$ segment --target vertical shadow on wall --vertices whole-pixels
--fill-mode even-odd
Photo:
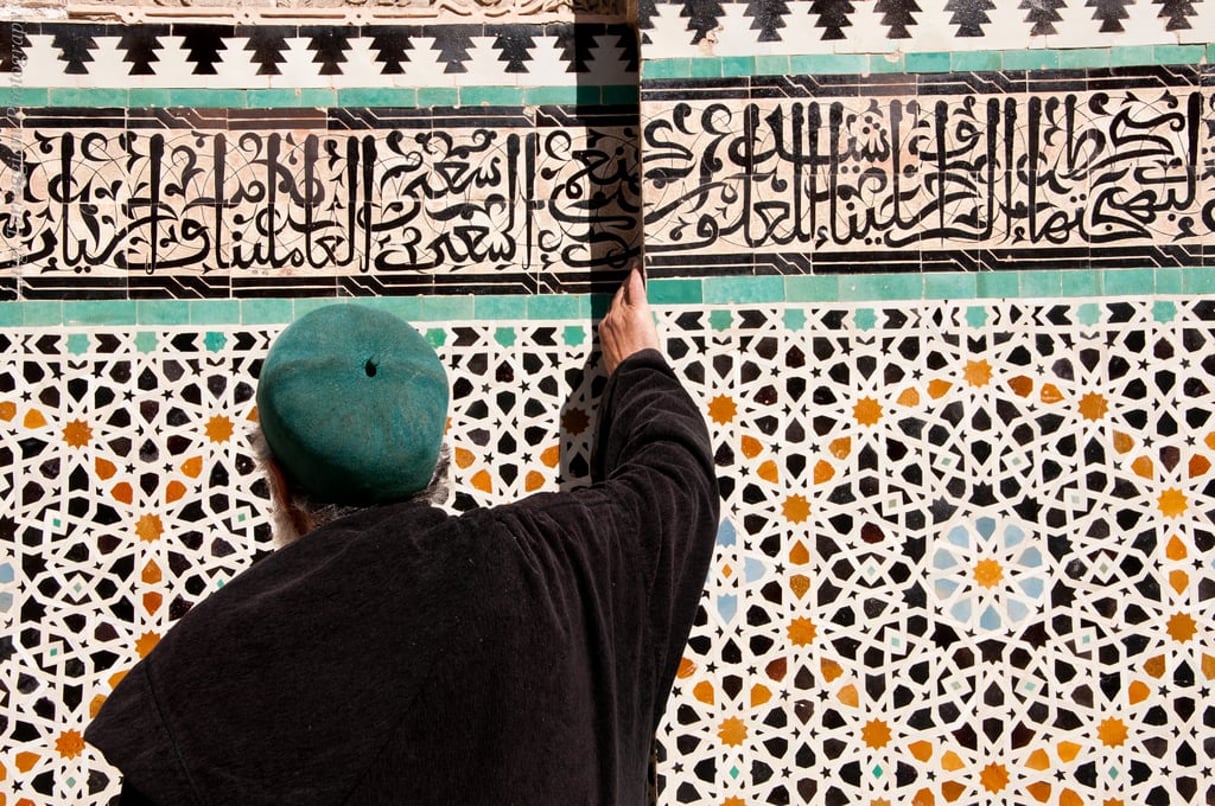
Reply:
[[[574,21],[563,32],[574,51],[578,104],[550,111],[579,129],[580,139],[570,157],[575,164],[566,167],[570,182],[556,191],[547,202],[554,217],[577,218],[576,232],[581,234],[579,248],[558,257],[570,280],[564,284],[567,291],[590,294],[589,318],[583,323],[591,345],[582,368],[571,367],[564,373],[568,394],[560,412],[560,489],[567,490],[588,483],[598,421],[599,401],[606,382],[598,350],[597,325],[632,262],[641,256],[643,238],[640,173],[640,53],[637,31],[625,1],[615,0],[613,9],[595,8],[600,13],[575,12]],[[622,66],[592,59],[596,52],[603,61],[618,53]],[[552,290],[542,274],[540,294]],[[543,152],[547,145],[542,134],[539,145]]]

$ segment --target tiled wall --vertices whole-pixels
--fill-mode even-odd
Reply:
[[[1210,67],[1215,3],[1124,2],[700,2],[639,4],[640,43],[617,23],[135,27],[21,22],[4,31],[0,68],[11,80],[0,164],[0,345],[0,790],[6,803],[103,803],[118,779],[79,735],[118,677],[188,609],[269,548],[266,489],[247,444],[257,366],[275,332],[304,311],[339,296],[387,308],[414,320],[451,367],[456,510],[584,482],[599,388],[592,324],[642,235],[668,351],[711,424],[724,504],[717,553],[660,738],[661,803],[1215,804],[1215,422],[1211,421],[1215,383],[1215,75]]]

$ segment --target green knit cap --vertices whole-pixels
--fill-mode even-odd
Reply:
[[[424,489],[433,477],[445,429],[449,394],[445,371],[434,350],[413,327],[389,313],[355,305],[335,304],[314,310],[285,329],[275,341],[261,369],[257,394],[259,421],[272,454],[289,479],[319,501],[343,504],[365,504],[402,500]]]

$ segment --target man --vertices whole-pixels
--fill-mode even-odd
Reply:
[[[310,322],[311,314],[284,331],[266,359],[258,391],[260,421],[287,490],[304,487],[309,498],[361,507],[268,556],[191,611],[119,685],[85,735],[124,773],[124,802],[169,804],[638,804],[644,802],[653,736],[681,657],[710,561],[718,512],[711,448],[702,416],[661,356],[641,274],[633,269],[598,328],[609,380],[602,399],[592,486],[565,493],[545,493],[456,517],[411,497],[431,479],[447,403],[441,366],[416,333],[346,306]],[[378,385],[387,384],[396,402],[385,408]]]

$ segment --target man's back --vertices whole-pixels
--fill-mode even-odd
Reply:
[[[257,565],[189,614],[116,692],[88,735],[137,787],[161,803],[638,803],[643,801],[651,740],[679,661],[709,562],[717,514],[711,452],[701,415],[656,352],[647,350],[621,363],[602,400],[597,484],[571,493],[547,494],[456,518],[424,505],[409,503],[373,508],[314,532]]]

